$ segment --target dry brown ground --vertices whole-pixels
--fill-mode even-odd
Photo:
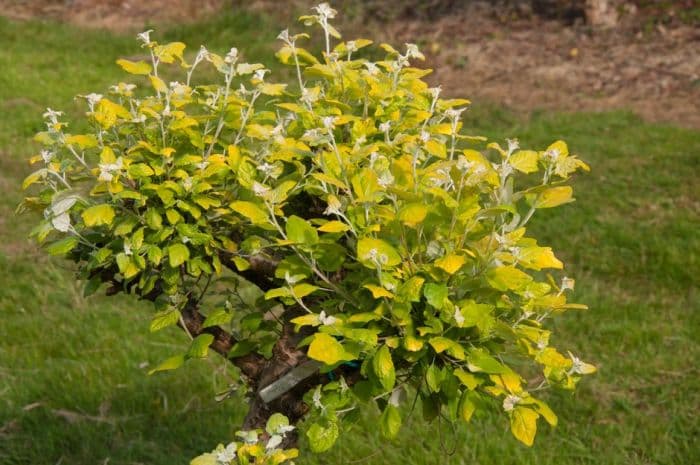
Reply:
[[[227,2],[226,0],[0,0],[0,15],[15,19],[45,18],[69,22],[84,27],[106,28],[117,31],[129,30],[150,23],[167,23],[193,21],[214,13],[221,9]]]
[[[398,42],[422,40],[430,58],[430,66],[436,70],[434,80],[450,91],[503,103],[517,109],[550,108],[564,111],[599,110],[622,108],[630,109],[651,121],[670,122],[688,127],[700,128],[700,29],[685,27],[644,35],[628,28],[596,30],[583,26],[569,27],[557,22],[533,19],[502,22],[488,16],[464,14],[440,19],[430,24],[417,21],[404,21],[381,29],[388,40]]]
[[[504,20],[486,8],[473,8],[429,22],[418,20],[399,20],[379,25],[356,22],[342,25],[347,36],[364,35],[393,43],[414,42],[421,44],[429,58],[428,65],[436,70],[431,80],[442,85],[449,94],[467,95],[474,100],[497,102],[525,112],[538,108],[553,109],[564,111],[630,109],[651,121],[667,122],[700,129],[700,28],[685,26],[640,33],[639,28],[628,25],[609,30],[594,29],[581,25],[568,26],[561,23],[533,18]],[[70,22],[83,26],[123,30],[139,27],[146,22],[161,23],[196,20],[233,4],[251,6],[275,15],[286,23],[292,23],[298,0],[258,0],[251,2],[218,0],[0,0],[0,14],[14,18],[47,17]]]

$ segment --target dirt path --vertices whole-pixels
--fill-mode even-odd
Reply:
[[[700,28],[683,26],[667,30],[660,28],[641,34],[638,27],[624,26],[610,30],[595,30],[583,25],[568,26],[556,21],[544,21],[535,17],[504,21],[487,8],[473,8],[429,22],[418,20],[400,20],[379,25],[349,24],[342,27],[348,37],[363,36],[382,39],[390,43],[417,42],[429,57],[427,65],[437,70],[431,78],[433,83],[440,83],[448,94],[469,96],[474,101],[489,100],[524,112],[543,108],[564,111],[629,109],[651,121],[671,123],[700,129]],[[103,27],[115,30],[139,28],[146,23],[163,23],[195,20],[210,15],[223,8],[233,8],[230,0],[21,0],[0,0],[2,15],[17,19],[48,17],[87,27]],[[256,0],[253,5],[279,17],[285,23],[292,23],[294,2],[279,4],[280,0]]]

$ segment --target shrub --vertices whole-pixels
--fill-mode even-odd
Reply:
[[[553,410],[530,392],[552,386],[570,389],[594,367],[549,345],[548,318],[584,306],[566,302],[574,280],[556,280],[542,271],[564,267],[551,250],[527,236],[526,227],[536,211],[572,202],[572,189],[565,183],[576,170],[588,168],[559,140],[542,151],[522,150],[513,139],[503,146],[463,132],[461,115],[469,101],[443,98],[421,79],[430,72],[410,65],[424,57],[415,45],[407,44],[404,53],[382,43],[385,58],[376,62],[363,58],[371,41],[362,39],[330,44],[341,36],[329,22],[336,12],[323,3],[301,21],[322,27],[325,48],[319,57],[299,45],[309,36],[282,31],[278,59],[293,70],[293,84],[271,82],[263,65],[242,62],[235,47],[223,56],[204,49],[186,60],[184,43],[157,44],[146,31],[138,36],[151,61],[116,61],[138,84],[120,82],[107,95],[86,94],[88,133],[71,134],[59,111],[46,110],[46,129],[35,138],[46,147],[32,161],[42,166],[24,181],[24,187],[39,185],[38,195],[26,198],[21,207],[44,215],[31,234],[53,255],[63,255],[75,262],[87,295],[106,285],[107,294],[130,293],[155,304],[151,331],[177,325],[192,339],[188,347],[151,371],[173,370],[189,359],[206,357],[210,349],[229,359],[240,371],[240,383],[247,388],[251,405],[238,440],[194,460],[198,463],[281,463],[297,455],[295,425],[303,418],[311,450],[326,451],[362,405],[375,404],[382,411],[379,430],[389,439],[400,433],[402,404],[408,395],[420,397],[426,421],[441,415],[453,421],[469,421],[476,410],[503,410],[517,439],[531,446],[539,418],[555,426]],[[196,83],[206,65],[224,82]],[[181,82],[166,82],[163,76],[181,72]]]

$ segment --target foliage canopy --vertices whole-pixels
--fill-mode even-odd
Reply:
[[[383,59],[372,61],[365,38],[330,44],[341,36],[330,23],[336,12],[323,3],[301,21],[322,27],[326,47],[319,57],[299,45],[309,35],[281,32],[278,59],[293,70],[293,84],[271,82],[263,65],[243,62],[235,47],[223,56],[204,49],[187,59],[183,42],[157,44],[146,31],[138,36],[151,61],[116,61],[139,84],[120,82],[107,95],[86,94],[88,133],[72,134],[60,111],[46,110],[47,129],[35,137],[46,147],[31,161],[42,165],[24,181],[24,187],[39,185],[38,195],[26,198],[21,207],[44,215],[31,234],[53,255],[64,255],[76,263],[89,295],[107,283],[107,293],[128,292],[154,302],[157,311],[151,323],[152,332],[179,324],[191,338],[190,346],[152,371],[170,370],[213,349],[233,361],[254,400],[239,440],[195,459],[195,463],[281,463],[296,457],[294,424],[307,417],[305,432],[313,452],[328,450],[362,405],[374,403],[381,409],[380,432],[390,439],[401,432],[401,404],[419,396],[425,420],[470,421],[475,412],[499,406],[508,418],[514,437],[531,446],[540,417],[554,427],[558,419],[547,405],[531,393],[552,385],[572,390],[580,378],[596,368],[551,346],[546,319],[583,306],[566,301],[574,281],[565,277],[558,282],[542,270],[564,268],[551,249],[527,236],[526,226],[536,211],[574,201],[569,176],[586,166],[559,140],[543,150],[523,150],[512,139],[504,146],[463,132],[461,116],[469,101],[444,98],[421,79],[431,71],[413,67],[412,61],[425,59],[416,46],[408,43],[404,52],[382,43]],[[198,70],[210,65],[221,82],[199,83]],[[179,71],[181,81],[169,81]]]

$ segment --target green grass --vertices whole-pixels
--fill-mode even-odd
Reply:
[[[700,247],[700,132],[647,124],[629,113],[569,114],[537,113],[527,122],[496,106],[477,106],[467,120],[476,132],[499,138],[518,137],[523,145],[541,147],[561,137],[592,166],[592,172],[575,180],[577,203],[535,216],[534,232],[541,242],[551,244],[567,264],[567,273],[577,278],[577,301],[589,304],[590,311],[569,314],[554,323],[558,345],[574,350],[600,366],[598,375],[584,379],[577,394],[554,392],[547,394],[561,421],[554,431],[543,425],[534,448],[524,448],[511,438],[503,416],[483,417],[453,431],[446,425],[424,425],[417,415],[405,425],[400,439],[390,445],[377,436],[376,416],[369,414],[326,455],[303,454],[300,464],[368,463],[373,464],[520,464],[543,465],[598,464],[700,464],[700,347],[696,339],[700,329],[698,278]],[[25,161],[36,150],[30,137],[42,127],[41,114],[46,106],[63,109],[76,117],[80,111],[72,96],[102,89],[123,78],[114,59],[140,53],[133,38],[50,23],[0,21],[0,234],[0,463],[4,465],[83,464],[179,464],[231,437],[245,410],[238,398],[217,404],[213,394],[226,385],[226,368],[221,360],[193,363],[175,372],[148,377],[147,368],[175,352],[185,340],[176,330],[155,337],[147,332],[149,309],[129,298],[83,298],[67,263],[49,259],[25,240],[32,219],[12,214],[22,195],[18,186],[29,169]],[[276,28],[257,16],[245,15],[164,31],[165,38],[183,40],[195,49],[201,43],[222,51],[233,45],[270,65]]]

